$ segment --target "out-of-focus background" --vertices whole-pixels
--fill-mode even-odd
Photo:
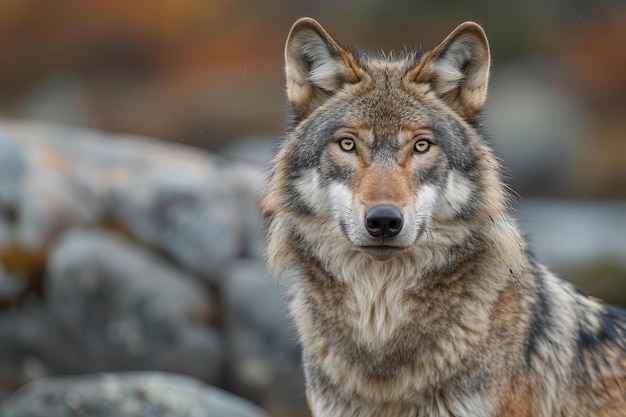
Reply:
[[[283,45],[291,23],[299,16],[315,16],[339,42],[382,51],[434,46],[462,21],[473,20],[484,26],[492,47],[493,66],[485,123],[490,139],[506,167],[508,183],[520,195],[515,210],[541,260],[587,291],[626,306],[626,2],[608,1],[369,1],[135,0],[54,1],[22,0],[0,2],[0,402],[0,415],[18,417],[45,415],[138,416],[306,416],[299,352],[281,291],[264,268],[262,226],[255,203],[265,165],[275,146],[285,112],[283,77]],[[260,409],[217,388],[245,397]]]

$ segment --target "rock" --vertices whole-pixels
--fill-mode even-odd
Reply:
[[[263,169],[210,154],[199,149],[131,136],[105,134],[90,130],[64,127],[43,123],[22,123],[3,121],[0,125],[0,208],[15,213],[15,243],[32,251],[43,250],[63,230],[78,226],[95,225],[120,229],[169,256],[179,264],[217,285],[227,260],[236,257],[260,256],[263,246],[258,215],[251,216],[250,207],[256,207],[256,198],[263,181]]]
[[[250,207],[256,207],[256,197],[261,186],[261,172],[242,166],[223,166],[220,174],[205,172],[200,179],[192,172],[164,169],[138,179],[120,192],[116,216],[139,239],[163,250],[181,264],[200,274],[214,284],[219,285],[221,272],[227,260],[241,256],[259,256],[262,237],[258,213],[250,214]],[[214,186],[212,192],[207,189]]]
[[[48,375],[50,366],[52,373],[55,369],[60,371],[68,366],[73,367],[82,353],[70,344],[71,340],[66,338],[66,333],[48,313],[40,309],[36,311],[9,311],[0,315],[0,401],[8,396],[10,392],[30,381]]]
[[[108,307],[107,315],[122,310],[142,319],[151,320],[188,320],[208,309],[203,287],[196,281],[174,269],[160,259],[132,245],[121,238],[94,230],[74,230],[65,233],[55,246],[50,256],[46,290],[49,303],[55,305],[78,301],[85,304],[81,308],[89,308],[95,304],[99,304],[101,313]],[[102,302],[114,302],[116,306],[107,306]]]
[[[214,384],[221,383],[223,357],[221,336],[210,325],[213,306],[200,282],[175,270],[163,261],[121,239],[97,231],[76,230],[65,233],[50,254],[45,292],[45,304],[37,304],[0,315],[0,387],[10,390],[42,375],[68,374],[112,370],[152,369],[184,373]]]
[[[0,206],[13,217],[15,222],[15,244],[30,250],[41,250],[48,244],[53,236],[61,230],[72,225],[80,225],[93,221],[98,212],[88,191],[77,178],[73,165],[75,161],[68,159],[45,138],[50,135],[32,128],[38,125],[4,123],[0,123],[0,152],[7,161],[0,161],[3,167],[0,171]]]
[[[239,255],[242,251],[242,225],[239,210],[233,198],[223,196],[209,199],[202,197],[202,184],[185,184],[185,178],[180,178],[180,173],[176,174],[165,171],[136,181],[125,190],[116,214],[121,223],[138,239],[162,250],[173,257],[177,262],[199,273],[213,283],[218,283],[221,269],[226,261]],[[178,175],[180,182],[175,184]]]
[[[14,239],[14,234],[13,225],[10,219],[5,215],[0,215],[0,248],[4,248],[10,246]]]
[[[23,283],[15,277],[5,271],[1,263],[0,266],[0,311],[6,302],[6,306],[10,305],[21,293],[23,289]]]
[[[241,162],[245,159],[215,155],[196,149],[128,135],[114,135],[45,123],[0,121],[0,330],[0,399],[25,383],[48,376],[114,370],[160,370],[187,374],[213,384],[225,384],[224,368],[237,372],[234,385],[268,397],[262,401],[275,409],[293,410],[292,402],[303,403],[302,373],[292,325],[286,320],[279,291],[271,279],[260,280],[256,274],[266,269],[260,260],[265,244],[257,198],[263,182],[263,167]],[[215,296],[226,292],[231,303],[223,311]],[[220,319],[235,325],[234,329],[215,329]],[[237,269],[230,266],[244,258],[251,260]],[[233,354],[227,358],[223,349],[227,341]],[[257,296],[268,302],[252,304]],[[250,346],[238,346],[250,339]]]
[[[78,186],[70,182],[62,176],[46,170],[38,170],[30,172],[22,190],[17,208],[17,214],[19,221],[16,228],[16,242],[22,247],[32,249],[44,248],[58,232],[72,226],[80,226],[94,222],[98,211],[93,206],[93,201],[83,196]]]
[[[4,310],[12,306],[22,293],[25,287],[25,281],[18,278],[18,277],[6,270],[6,258],[10,253],[10,249],[13,238],[14,231],[13,231],[9,220],[0,214],[0,311]]]
[[[105,417],[269,417],[266,413],[244,400],[217,388],[206,385],[193,378],[174,374],[151,372],[131,372],[127,373],[105,373],[91,375],[43,379],[32,383],[17,392],[0,406],[0,414],[4,417],[67,417],[80,415]]]
[[[229,388],[235,392],[259,403],[268,410],[282,410],[281,415],[291,416],[305,415],[306,405],[304,394],[304,379],[301,364],[301,356],[294,325],[288,317],[286,304],[283,299],[284,292],[270,276],[263,262],[250,260],[237,262],[228,271],[225,278],[222,296],[225,304],[226,328],[228,362]]]
[[[0,208],[7,210],[15,209],[21,193],[29,164],[28,155],[25,145],[15,141],[10,140],[10,134],[2,129],[0,123]]]

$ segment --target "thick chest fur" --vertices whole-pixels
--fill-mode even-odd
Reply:
[[[443,392],[443,387],[458,386],[456,394],[444,394],[441,398],[460,398],[476,390],[469,385],[480,379],[478,374],[488,372],[487,368],[476,361],[479,352],[482,360],[491,354],[486,346],[489,332],[489,309],[485,309],[483,303],[490,304],[498,292],[497,285],[478,287],[461,280],[462,276],[474,270],[470,265],[427,291],[415,286],[416,279],[402,280],[402,275],[393,276],[392,269],[365,268],[358,273],[339,280],[329,280],[322,286],[320,277],[302,277],[292,304],[292,311],[301,334],[309,380],[314,381],[316,374],[325,387],[334,387],[342,396],[375,399],[386,404],[390,402],[410,402],[414,415],[415,400],[426,393],[432,400],[432,392]],[[434,401],[433,407],[437,406],[442,401]]]
[[[401,286],[391,283],[386,275],[374,276],[370,274],[361,277],[360,282],[345,286],[345,304],[344,311],[346,324],[352,329],[356,337],[355,339],[361,343],[372,347],[386,344],[399,331],[397,330],[411,322],[413,309],[409,297]]]

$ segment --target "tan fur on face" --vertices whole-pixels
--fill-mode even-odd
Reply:
[[[418,192],[410,179],[412,173],[410,170],[399,168],[392,171],[381,167],[367,169],[358,179],[356,188],[359,190],[359,198],[363,203],[365,211],[376,205],[383,204],[393,204],[400,208],[404,208]]]

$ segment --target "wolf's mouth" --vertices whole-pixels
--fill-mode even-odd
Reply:
[[[394,246],[384,245],[369,245],[365,246],[359,246],[358,248],[366,253],[376,260],[385,260],[389,259],[395,255],[405,250],[406,248]]]

